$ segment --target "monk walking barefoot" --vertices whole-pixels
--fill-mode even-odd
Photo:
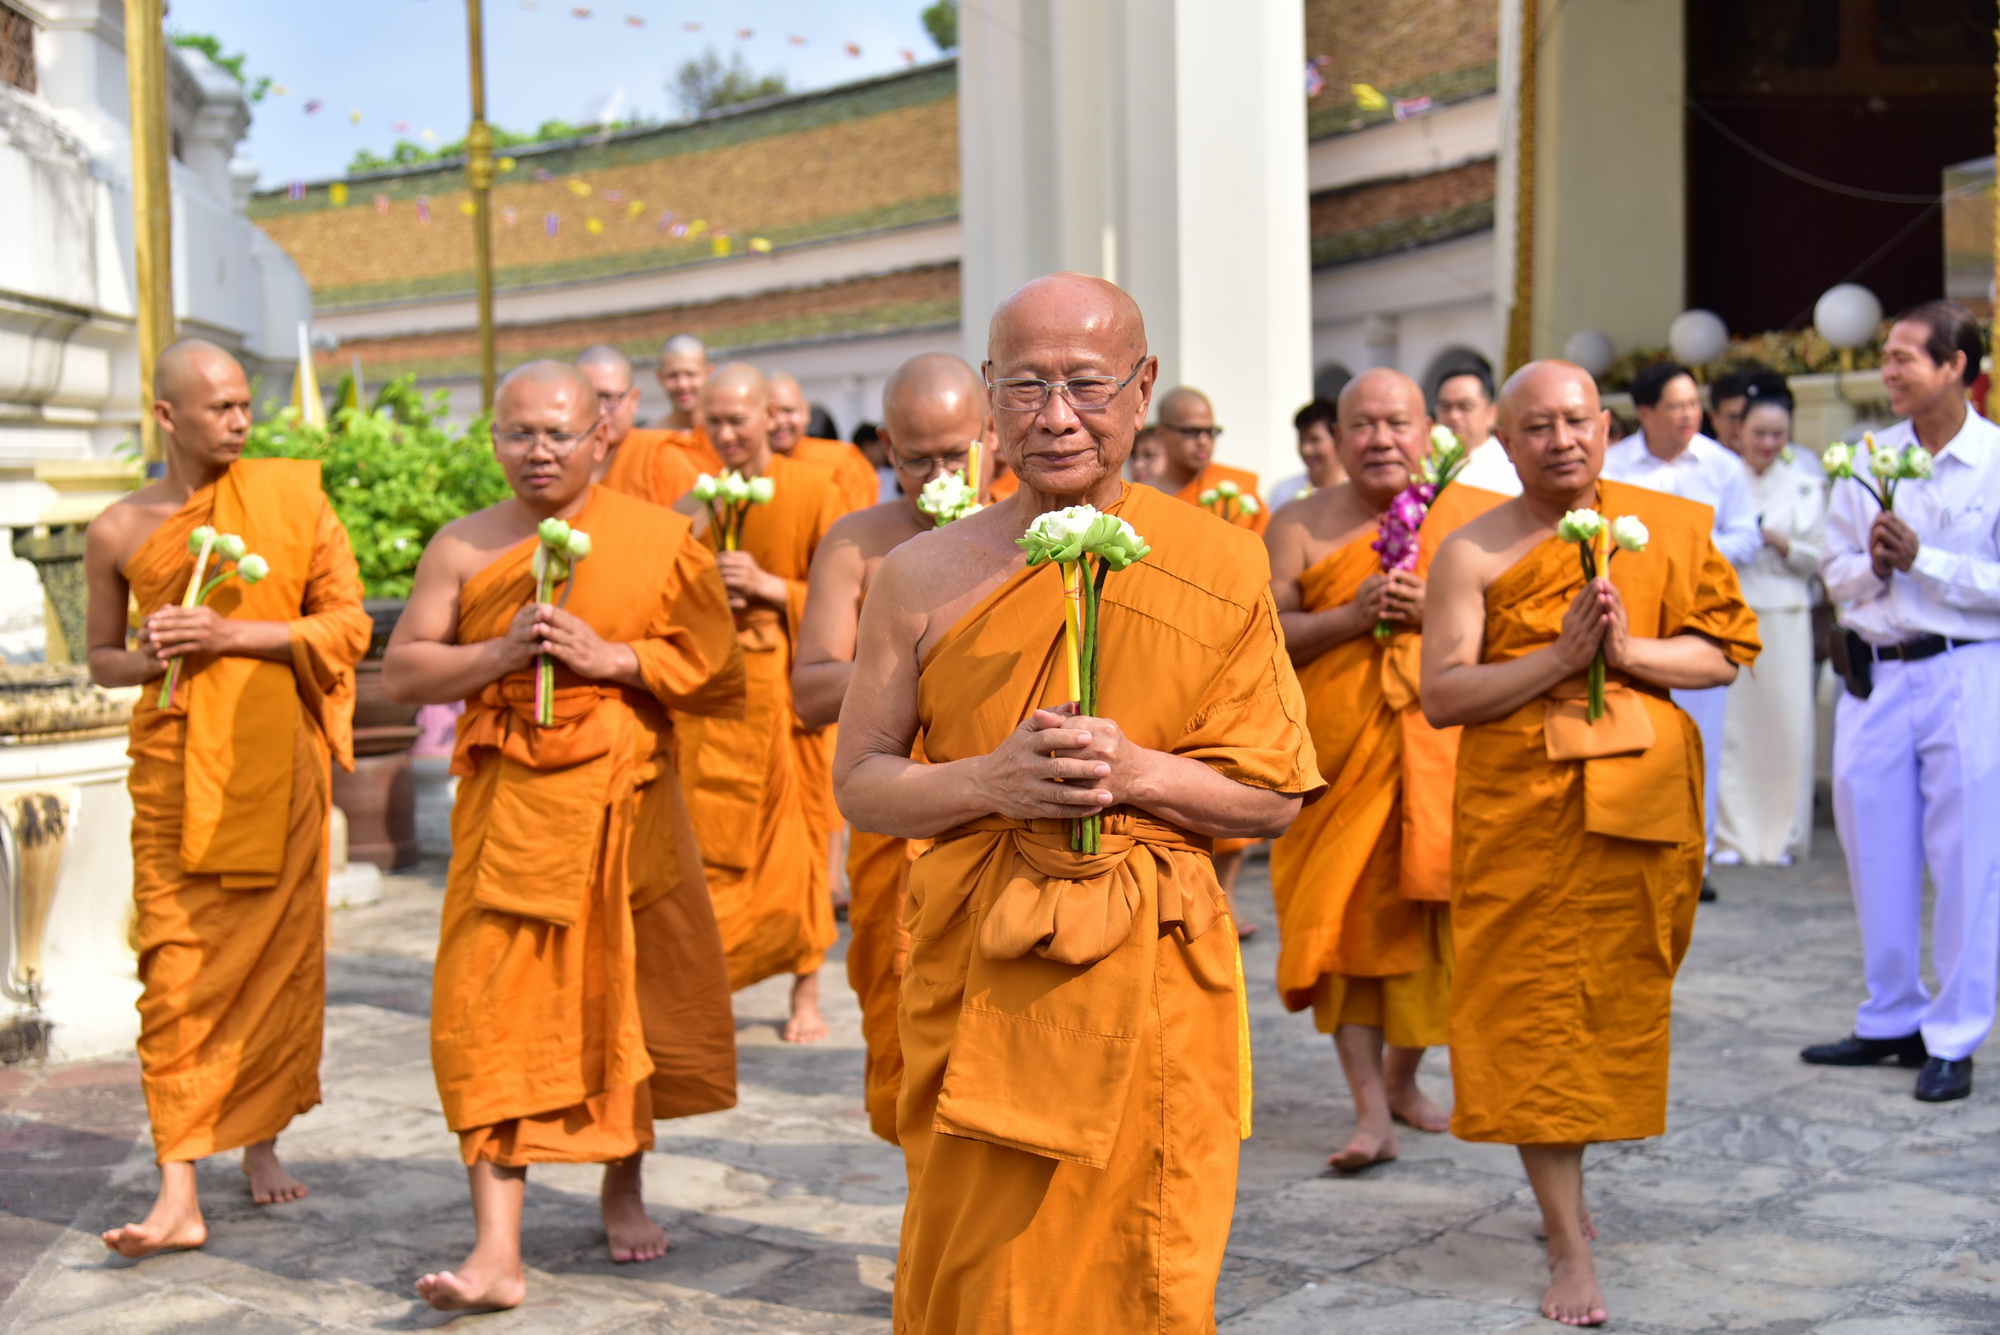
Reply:
[[[391,697],[426,704],[465,699],[453,768],[461,781],[453,816],[453,848],[434,978],[431,1055],[444,1108],[466,1164],[478,1240],[461,1266],[420,1278],[416,1291],[436,1309],[513,1307],[526,1297],[520,1240],[527,1165],[538,1162],[604,1163],[601,1203],[610,1259],[641,1262],[665,1254],[668,1239],[643,1210],[642,1154],[654,1144],[653,1120],[727,1108],[735,1103],[734,1029],[721,944],[677,781],[670,708],[687,716],[742,711],[744,666],[715,561],[676,513],[591,483],[606,437],[595,390],[575,367],[539,361],[513,371],[495,399],[495,450],[515,496],[444,527],[425,552],[383,668]],[[561,597],[538,602],[537,563],[549,519],[588,540],[568,558]]]
[[[825,1039],[830,1032],[820,1008],[820,973],[814,972],[795,976],[790,998],[790,1013],[781,1034],[785,1041],[795,1043],[813,1043]]]
[[[966,476],[977,444],[981,478],[968,480],[983,496],[997,454],[982,379],[964,361],[947,353],[926,353],[901,364],[884,386],[881,443],[902,492],[895,499],[849,514],[834,525],[814,556],[792,683],[797,714],[808,728],[836,722],[851,683],[861,609],[882,560],[896,547],[939,526],[936,518],[916,506],[925,486],[946,473]],[[851,888],[847,974],[860,1002],[866,1051],[865,1096],[872,1130],[885,1140],[896,1143],[895,1116],[903,1066],[896,1014],[909,938],[902,919],[913,848],[908,840],[857,829],[852,833],[846,870]]]
[[[89,527],[87,551],[89,671],[100,686],[144,686],[131,723],[134,889],[141,996],[140,1064],[162,1184],[147,1219],[104,1233],[106,1247],[132,1258],[206,1241],[193,1161],[241,1145],[252,1198],[259,1206],[299,1200],[308,1189],[280,1165],[274,1142],[291,1119],[317,1104],[324,999],[325,839],[332,761],[351,767],[352,670],[368,646],[370,627],[348,538],[322,494],[317,462],[241,458],[250,423],[250,391],[240,365],[219,347],[191,339],[168,348],[156,366],[154,415],[165,443],[166,475],[105,510]],[[206,544],[205,580],[227,573],[205,603],[183,604]],[[127,605],[135,600],[143,617],[137,648],[127,647]]]
[[[1400,372],[1376,368],[1352,380],[1340,395],[1332,437],[1345,477],[1279,510],[1266,534],[1273,570],[1272,591],[1306,698],[1316,757],[1330,790],[1272,846],[1271,875],[1280,933],[1278,988],[1289,1010],[1313,1009],[1315,1025],[1332,1037],[1355,1107],[1355,1132],[1327,1163],[1339,1172],[1355,1172],[1398,1156],[1397,1120],[1427,1133],[1446,1130],[1448,1119],[1417,1085],[1425,1049],[1445,1043],[1452,966],[1449,918],[1451,809],[1457,730],[1432,728],[1423,717],[1417,690],[1427,572],[1438,545],[1451,530],[1501,501],[1500,496],[1455,484],[1446,487],[1424,517],[1408,564],[1386,572],[1377,544],[1393,501],[1411,485],[1432,442],[1421,389]]]
[[[1456,1100],[1451,1129],[1463,1139],[1516,1145],[1545,1222],[1550,1276],[1542,1312],[1569,1325],[1601,1325],[1607,1314],[1589,1249],[1595,1230],[1583,1205],[1583,1156],[1587,1144],[1650,1137],[1665,1131],[1672,981],[1690,938],[1705,857],[1699,733],[1668,693],[1727,684],[1758,652],[1754,618],[1742,602],[1733,568],[1711,542],[1708,507],[1600,478],[1607,428],[1593,377],[1573,364],[1545,360],[1516,371],[1502,394],[1499,434],[1524,490],[1448,537],[1433,564],[1423,643],[1422,706],[1433,725],[1461,727],[1454,820],[1452,927],[1459,955],[1449,1018]],[[1585,509],[1624,523],[1625,549],[1587,581],[1576,542],[1557,533],[1566,513]],[[1601,652],[1604,667],[1603,712],[1591,719],[1586,678]]]

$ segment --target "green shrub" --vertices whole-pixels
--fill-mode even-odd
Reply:
[[[420,554],[438,529],[452,520],[506,498],[511,493],[490,446],[489,420],[482,415],[457,433],[442,425],[446,397],[441,391],[427,399],[415,389],[413,377],[385,385],[368,411],[345,406],[332,413],[329,429],[302,427],[289,407],[252,427],[245,456],[315,459],[322,464],[322,484],[350,538],[368,598],[406,598]]]

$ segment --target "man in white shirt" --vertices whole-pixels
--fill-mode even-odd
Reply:
[[[1892,1058],[1905,1066],[1922,1065],[1914,1096],[1926,1102],[1960,1098],[1971,1091],[1972,1055],[1993,1025],[2000,974],[2000,828],[1993,797],[2000,780],[2000,428],[1969,410],[1964,391],[1979,373],[1981,327],[1963,307],[1937,300],[1917,307],[1895,322],[1883,353],[1883,380],[1901,422],[1876,437],[1877,448],[1919,446],[1932,458],[1932,477],[1901,481],[1886,513],[1858,480],[1836,481],[1829,506],[1822,577],[1839,610],[1838,654],[1848,685],[1837,710],[1834,757],[1834,813],[1859,917],[1868,992],[1850,1037],[1801,1051],[1814,1064],[1865,1065]],[[1933,997],[1920,974],[1923,875],[1927,867],[1935,888],[1931,955],[1940,986]]]
[[[1273,515],[1291,501],[1344,480],[1346,475],[1335,450],[1334,429],[1338,419],[1337,405],[1332,401],[1317,398],[1299,410],[1293,419],[1299,455],[1306,471],[1280,480],[1272,488],[1269,499]]]
[[[1434,419],[1454,432],[1470,449],[1468,461],[1455,480],[1472,487],[1508,496],[1520,495],[1522,489],[1518,474],[1493,429],[1498,416],[1490,373],[1482,368],[1470,366],[1446,374],[1437,388]]]
[[[1644,368],[1635,376],[1630,390],[1641,429],[1607,449],[1602,476],[1706,504],[1714,511],[1713,541],[1718,550],[1739,570],[1751,562],[1763,545],[1747,474],[1739,457],[1699,430],[1702,414],[1701,395],[1690,370],[1674,362],[1659,362]],[[1673,701],[1695,721],[1703,743],[1705,817],[1709,851],[1713,848],[1728,688],[1672,692]],[[1701,899],[1714,900],[1714,890],[1704,881]]]

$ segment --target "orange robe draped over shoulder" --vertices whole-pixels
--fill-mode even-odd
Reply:
[[[694,453],[682,446],[676,433],[664,430],[633,429],[619,446],[602,480],[603,486],[662,507],[671,507],[692,488],[702,470]]]
[[[1672,981],[1690,939],[1704,859],[1701,741],[1693,722],[1658,688],[1616,680],[1608,684],[1654,737],[1645,749],[1597,760],[1549,760],[1543,721],[1558,700],[1536,699],[1502,718],[1464,727],[1460,741],[1454,821],[1452,926],[1458,955],[1449,1022],[1455,1101],[1452,1131],[1463,1139],[1518,1144],[1571,1144],[1643,1138],[1665,1130]],[[1697,631],[1720,642],[1734,663],[1748,664],[1759,650],[1754,617],[1742,601],[1735,572],[1710,542],[1710,508],[1645,489],[1599,480],[1599,511],[1608,519],[1637,514],[1651,531],[1646,551],[1618,553],[1608,571],[1624,602],[1632,635],[1653,638]],[[1549,537],[1496,579],[1487,591],[1482,662],[1509,661],[1553,642],[1583,579],[1576,545]],[[1551,694],[1574,703],[1584,692],[1581,674]]]
[[[911,866],[908,888],[909,955],[902,993],[901,1036],[906,1065],[897,1121],[910,1181],[896,1276],[895,1328],[899,1335],[1212,1331],[1215,1285],[1232,1212],[1249,1077],[1235,933],[1209,858],[1209,841],[1149,814],[1118,807],[1105,817],[1101,854],[1071,853],[1063,823],[984,818],[945,834]],[[1101,709],[1137,744],[1197,759],[1247,785],[1297,794],[1319,788],[1298,684],[1283,650],[1262,545],[1147,487],[1127,487],[1114,507],[1153,547],[1148,559],[1108,578],[1102,601]],[[1017,573],[973,609],[925,656],[917,692],[925,758],[936,764],[990,753],[1032,710],[1067,700],[1061,578],[1053,565]]]
[[[749,508],[742,530],[742,548],[767,572],[785,581],[788,601],[783,609],[758,606],[735,614],[747,675],[747,701],[742,719],[689,718],[680,726],[683,781],[729,963],[730,986],[740,988],[775,974],[812,972],[838,935],[832,912],[825,825],[810,804],[799,753],[818,743],[798,725],[789,684],[812,554],[841,511],[830,473],[774,454],[763,474],[773,482],[773,500]]]
[[[180,601],[194,572],[188,537],[201,524],[239,535],[270,563],[270,575],[253,586],[232,577],[212,594],[207,605],[230,619],[289,623],[290,662],[234,657],[186,663],[170,708],[157,708],[159,680],[144,685],[130,727],[132,825],[141,1028],[137,1049],[158,1160],[188,1160],[270,1138],[317,1102],[325,999],[324,932],[331,760],[352,768],[353,668],[368,648],[371,626],[347,536],[321,492],[317,462],[245,459],[190,497],[135,553],[126,572],[141,615]]]
[[[840,513],[845,514],[877,504],[880,492],[880,480],[874,467],[859,447],[837,440],[802,437],[791,455],[796,461],[822,468],[832,474],[839,497]]]
[[[684,453],[697,472],[719,476],[726,470],[704,428],[698,425],[690,430],[667,428],[648,428],[649,431],[658,431],[669,443]]]
[[[735,1103],[734,1027],[720,942],[674,768],[668,706],[678,711],[741,712],[744,669],[720,577],[686,518],[599,486],[571,523],[591,536],[593,549],[570,582],[566,607],[606,639],[635,649],[646,689],[584,679],[557,664],[553,728],[535,725],[533,669],[510,674],[466,702],[452,767],[461,780],[452,820],[453,848],[434,978],[431,1055],[444,1110],[466,1163],[604,1162],[652,1147],[653,1120],[727,1108]],[[532,537],[494,560],[461,590],[458,643],[498,638],[534,593]]]
[[[1241,495],[1252,497],[1257,507],[1254,513],[1235,512],[1229,522],[1261,535],[1268,524],[1269,514],[1261,496],[1257,494],[1258,476],[1253,472],[1211,462],[1199,475],[1176,494],[1178,499],[1199,506],[1202,493],[1224,481],[1233,481],[1239,487]],[[1211,509],[1211,513],[1220,514],[1218,510]]]
[[[1313,1007],[1322,1032],[1347,1022],[1383,1027],[1392,1045],[1420,1048],[1445,1043],[1451,963],[1448,917],[1451,797],[1458,729],[1433,729],[1423,717],[1417,694],[1422,634],[1403,628],[1385,644],[1370,632],[1334,646],[1300,669],[1316,755],[1330,791],[1306,810],[1271,848],[1271,877],[1280,930],[1278,988],[1288,1010]],[[1382,569],[1373,527],[1303,572],[1300,582],[1306,612],[1322,611],[1351,602],[1363,582]],[[1417,574],[1424,575],[1440,543],[1451,531],[1505,498],[1455,484],[1446,488],[1420,528]]]

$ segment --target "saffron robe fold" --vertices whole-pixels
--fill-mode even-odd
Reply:
[[[1451,797],[1458,729],[1433,729],[1424,718],[1417,695],[1422,633],[1400,627],[1386,643],[1368,632],[1332,647],[1300,669],[1316,756],[1330,788],[1271,848],[1271,879],[1280,927],[1278,988],[1288,1010],[1315,1009],[1320,1029],[1330,1032],[1341,1022],[1380,1025],[1396,1046],[1431,1046],[1445,1042],[1451,970],[1448,923]],[[1305,571],[1300,580],[1305,611],[1320,612],[1352,602],[1363,582],[1382,570],[1373,526]],[[1454,484],[1442,492],[1420,529],[1416,574],[1425,575],[1440,543],[1453,530],[1506,498]]]
[[[1462,1139],[1519,1144],[1570,1144],[1642,1138],[1664,1132],[1672,982],[1690,938],[1704,860],[1701,741],[1693,722],[1659,688],[1616,680],[1609,687],[1649,721],[1655,739],[1644,750],[1601,759],[1552,761],[1546,752],[1545,718],[1583,692],[1583,675],[1502,718],[1464,727],[1460,742],[1454,815],[1452,929],[1458,957],[1449,1021],[1455,1100],[1452,1131]],[[1707,506],[1600,478],[1598,510],[1608,519],[1636,514],[1651,531],[1646,551],[1619,553],[1608,568],[1635,636],[1655,638],[1696,631],[1720,643],[1733,663],[1749,664],[1759,650],[1754,616],[1741,599],[1734,570],[1711,542],[1712,513]],[[1482,663],[1509,661],[1554,642],[1583,577],[1576,545],[1549,537],[1496,579],[1487,591]]]
[[[704,428],[698,425],[689,431],[670,428],[654,428],[672,445],[684,453],[697,472],[719,477],[725,470],[720,456],[709,439]]]
[[[232,619],[289,623],[291,662],[232,657],[186,661],[170,707],[158,709],[158,680],[143,687],[130,727],[132,830],[141,1027],[138,1047],[156,1154],[161,1162],[187,1160],[270,1138],[316,1103],[325,999],[324,926],[331,761],[352,768],[353,669],[368,647],[372,627],[346,534],[321,491],[317,462],[244,459],[195,494],[141,544],[125,571],[141,616],[180,601],[194,572],[188,536],[204,523],[240,536],[270,563],[270,575],[254,586],[233,578],[218,587],[207,606]]]
[[[896,1276],[895,1327],[899,1335],[1210,1330],[1249,1092],[1236,937],[1208,855],[1209,841],[1142,812],[1118,807],[1105,816],[1101,854],[1072,853],[1063,823],[983,818],[944,835],[911,866],[906,915],[910,939],[900,1018],[905,1070],[897,1120],[910,1183]],[[1305,724],[1304,702],[1282,646],[1262,545],[1149,488],[1126,488],[1113,508],[1152,544],[1150,557],[1107,580],[1102,601],[1101,709],[1136,744],[1198,759],[1237,782],[1292,794],[1321,788]],[[918,691],[923,757],[936,764],[990,753],[1032,710],[1067,700],[1061,577],[1054,565],[1015,573],[924,655]]]
[[[742,718],[690,718],[681,723],[682,778],[728,959],[731,986],[736,989],[778,974],[815,971],[838,934],[832,912],[826,818],[802,766],[813,763],[820,743],[798,723],[789,688],[796,637],[803,613],[811,556],[841,511],[830,473],[774,454],[763,475],[773,482],[772,501],[748,507],[740,547],[788,588],[785,608],[754,607],[735,613],[736,634],[743,651],[748,688]],[[813,771],[826,776],[825,806],[831,807],[830,771]]]
[[[891,1143],[897,1143],[896,1106],[901,1086],[903,1066],[897,1018],[901,986],[909,949],[909,934],[903,920],[909,867],[925,843],[855,830],[850,835],[846,865],[850,891],[848,918],[850,935],[846,956],[847,977],[859,1000],[865,1049],[864,1097],[872,1131]]]
[[[505,676],[468,700],[459,724],[452,770],[461,780],[452,819],[453,847],[434,977],[431,1056],[445,1113],[467,1163],[606,1162],[651,1147],[653,1119],[727,1108],[735,1102],[734,1030],[721,947],[676,775],[669,710],[727,715],[743,709],[744,668],[719,574],[685,517],[598,486],[571,523],[591,536],[593,550],[568,583],[566,608],[608,641],[632,645],[646,689],[582,678],[557,663],[553,728],[535,725],[533,667]],[[460,594],[459,644],[499,638],[535,592],[530,537],[467,580]]]
[[[663,430],[633,429],[614,454],[601,483],[605,487],[663,507],[671,507],[693,487],[702,470],[692,452],[682,447],[675,433]]]
[[[796,461],[824,469],[832,474],[839,497],[840,513],[845,514],[874,505],[878,501],[881,483],[874,467],[859,447],[840,441],[802,436],[790,456]]]
[[[1176,494],[1177,498],[1221,516],[1219,509],[1201,506],[1200,497],[1202,493],[1225,481],[1236,482],[1241,495],[1252,497],[1258,506],[1255,512],[1246,514],[1239,510],[1227,521],[1261,535],[1269,523],[1269,512],[1257,490],[1259,477],[1253,472],[1211,462],[1189,483]]]

